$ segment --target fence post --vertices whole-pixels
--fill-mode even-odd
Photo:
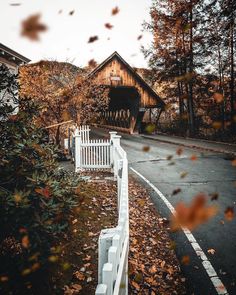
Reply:
[[[112,166],[112,170],[113,172],[114,162],[114,150],[113,137],[117,135],[117,132],[115,131],[111,131],[110,133],[109,131],[110,137],[110,162]]]
[[[103,270],[103,275],[102,273],[103,278],[102,281],[103,279],[103,284],[107,285],[107,295],[112,295],[113,293],[113,267],[111,263],[106,263],[105,265],[104,263]]]
[[[81,166],[80,150],[81,148],[81,136],[79,132],[78,128],[76,128],[74,137],[75,139],[75,172],[78,172],[80,170]]]
[[[117,190],[118,194],[117,198],[118,210],[119,212],[120,204],[121,188],[122,177],[123,163],[123,159],[119,160],[117,162]]]
[[[71,154],[71,130],[69,126],[68,131],[68,150],[70,156]]]
[[[105,229],[101,231],[99,238],[98,245],[98,282],[99,284],[102,283],[102,273],[104,264],[108,262],[108,251],[109,249],[112,245],[112,240],[115,233],[115,229],[113,228],[108,228],[110,229]]]
[[[120,140],[121,136],[117,135],[114,135],[113,138],[113,155],[114,167],[113,165],[114,169],[114,176],[116,177],[118,174],[118,159],[115,151],[117,147],[120,147]]]
[[[95,295],[107,295],[107,285],[103,284],[98,284],[96,290]]]

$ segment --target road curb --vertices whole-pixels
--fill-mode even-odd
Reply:
[[[152,140],[162,142],[176,145],[181,146],[203,150],[213,152],[221,153],[233,156],[236,156],[236,152],[233,152],[220,149],[212,148],[203,147],[198,145],[182,143],[178,142],[174,142],[169,140],[156,138],[144,135],[141,135],[141,137]]]

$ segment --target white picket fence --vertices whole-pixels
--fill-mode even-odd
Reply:
[[[102,230],[99,237],[98,254],[98,283],[95,294],[98,295],[128,295],[128,263],[129,241],[129,216],[128,193],[128,163],[126,153],[120,145],[120,140],[121,136],[117,136],[117,132],[110,132],[110,140],[92,140],[82,143],[81,136],[77,130],[75,133],[75,170],[78,171],[81,169],[97,169],[110,168],[112,169],[117,180],[117,195],[118,217],[118,223],[116,227]]]
[[[65,143],[67,141],[68,148],[74,162],[75,158],[75,134],[77,134],[81,137],[80,138],[81,143],[89,142],[90,136],[90,127],[87,125],[84,125],[77,127],[74,132],[72,132],[68,139],[64,140]],[[65,147],[66,149],[66,146]]]

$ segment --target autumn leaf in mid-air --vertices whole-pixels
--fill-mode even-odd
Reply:
[[[213,95],[213,97],[217,103],[221,103],[223,100],[223,95],[221,93],[215,92]]]
[[[145,152],[148,152],[150,150],[150,146],[143,146],[142,150]]]
[[[179,156],[182,155],[183,151],[184,150],[180,147],[176,150],[176,154]]]
[[[75,11],[73,10],[69,12],[69,15],[73,16],[71,15],[73,15]]]
[[[185,178],[188,174],[189,173],[185,171],[180,174],[180,178]]]
[[[33,41],[38,41],[39,39],[39,33],[41,33],[47,31],[47,26],[39,21],[41,16],[40,14],[36,14],[30,16],[22,22],[22,26],[21,35],[26,37]]]
[[[14,7],[19,6],[22,4],[20,3],[10,3],[10,6],[16,6]]]
[[[108,29],[112,29],[113,27],[114,26],[109,23],[105,23],[105,25],[104,26]]]
[[[181,192],[182,190],[179,188],[178,188],[174,190],[173,189],[172,196],[177,194]]]
[[[29,248],[30,244],[29,238],[26,234],[22,239],[21,243],[24,248]]]
[[[151,124],[149,124],[145,127],[145,131],[150,134],[154,132],[156,128],[155,124],[149,123]]]
[[[139,35],[137,38],[137,40],[141,40],[143,36],[144,35]]]
[[[171,226],[172,230],[175,231],[180,229],[183,227],[187,228],[191,230],[196,228],[198,226],[206,222],[211,218],[217,213],[217,207],[215,206],[208,206],[206,205],[207,199],[206,195],[201,193],[197,195],[189,206],[186,205],[182,202],[178,203],[175,209],[176,209],[176,215],[172,217]]]
[[[88,43],[92,43],[98,40],[98,36],[91,36],[88,41]]]
[[[197,159],[197,157],[194,153],[190,158],[191,161],[196,161]]]
[[[113,8],[111,13],[113,16],[119,13],[119,11],[120,11],[118,7],[116,6],[117,7]]]
[[[224,213],[225,213],[225,219],[229,221],[232,221],[234,217],[234,208],[232,207],[227,207]]]
[[[218,200],[219,195],[216,191],[215,193],[211,193],[209,196],[211,197],[211,201]]]
[[[89,67],[93,68],[97,67],[97,63],[94,59],[90,59],[92,60],[89,60],[88,65]]]
[[[222,127],[222,123],[219,121],[214,121],[212,124],[212,126],[213,128],[218,130],[219,129]]]
[[[234,161],[233,159],[231,163],[233,167],[234,165],[236,168],[236,159],[234,159]]]

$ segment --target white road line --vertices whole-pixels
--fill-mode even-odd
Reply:
[[[197,242],[192,233],[188,229],[184,228],[182,228],[183,232],[193,248],[197,256],[199,256],[202,262],[202,264],[215,288],[217,293],[220,295],[224,295],[228,294],[226,287],[224,285],[218,276],[214,268],[208,259],[204,252],[200,246]],[[146,182],[158,195],[163,201],[173,215],[176,215],[176,211],[172,205],[166,198],[159,189],[155,187],[152,183],[141,174],[133,168],[131,166],[130,169]]]

